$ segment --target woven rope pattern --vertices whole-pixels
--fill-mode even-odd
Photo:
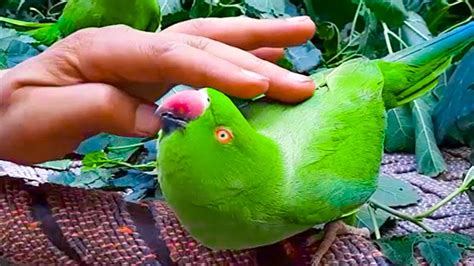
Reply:
[[[114,265],[126,262],[132,265],[156,265],[157,256],[150,249],[138,233],[132,218],[124,206],[124,202],[118,194],[47,185],[47,201],[51,208],[52,214],[59,226],[67,242],[87,265],[100,264]],[[151,211],[156,228],[166,244],[171,258],[177,265],[255,265],[256,261],[270,265],[309,265],[311,255],[314,251],[303,244],[311,232],[306,232],[273,246],[250,251],[232,252],[223,251],[219,252],[209,250],[192,239],[180,225],[170,209],[163,202],[145,201],[142,205]],[[2,184],[0,179],[0,256],[18,262],[36,264],[77,264],[52,244],[29,212],[30,196],[17,185],[10,183]],[[468,160],[470,149],[448,149],[443,152],[447,162],[449,171],[436,179],[417,174],[415,156],[407,154],[388,154],[383,157],[382,173],[404,180],[413,186],[421,196],[419,204],[399,209],[412,215],[427,209],[453,191],[462,181],[463,176],[470,166]],[[382,254],[369,240],[351,235],[338,237],[321,261],[325,265],[388,265]],[[474,237],[474,208],[466,195],[462,195],[428,217],[425,222],[437,231],[464,233]],[[44,183],[48,175],[57,173],[50,170],[20,166],[0,161],[0,174],[27,179],[31,183]],[[384,225],[382,232],[384,236],[403,235],[412,232],[419,232],[419,228],[407,222],[401,221],[390,227]],[[474,252],[466,252],[461,265],[474,265]],[[421,265],[427,264],[419,255],[418,260]]]
[[[4,186],[0,186],[0,195],[4,195],[0,199],[0,256],[15,261],[34,264],[71,264],[72,262],[69,258],[50,243],[47,238],[40,229],[38,224],[33,218],[30,211],[29,204],[31,201],[29,194],[21,190],[15,183],[9,183]]]

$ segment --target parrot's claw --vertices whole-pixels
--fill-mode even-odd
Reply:
[[[343,221],[339,220],[326,224],[324,228],[323,234],[317,234],[309,238],[306,245],[312,245],[316,242],[322,239],[322,241],[318,247],[316,253],[313,255],[311,265],[314,266],[318,266],[321,260],[324,255],[330,248],[332,244],[335,240],[337,236],[342,235],[351,234],[358,235],[370,239],[370,231],[366,228],[357,228],[347,225]]]

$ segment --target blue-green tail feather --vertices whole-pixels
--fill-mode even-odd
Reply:
[[[0,16],[0,21],[5,23],[11,25],[20,32],[30,36],[36,40],[40,44],[49,46],[61,38],[61,33],[58,27],[58,23],[41,23],[18,20]]]
[[[473,45],[474,39],[474,21],[430,40],[397,52],[376,61],[383,74],[385,79],[383,95],[387,109],[393,108],[407,103],[423,95],[432,89],[437,85],[439,76],[449,67],[454,56],[459,55],[462,51],[466,51]]]

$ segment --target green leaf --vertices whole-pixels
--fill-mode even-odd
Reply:
[[[381,175],[378,180],[378,186],[375,192],[372,196],[371,199],[376,201],[384,205],[392,207],[402,207],[417,203],[421,198],[414,188],[409,184],[401,180],[385,175]],[[372,221],[368,208],[373,208],[366,204],[360,209],[356,215],[356,226],[361,227],[365,227],[373,232],[375,227]],[[376,209],[373,209],[378,227],[381,227],[391,216],[390,214],[384,211]]]
[[[245,4],[261,12],[261,13],[278,14],[285,14],[286,4],[285,5],[285,0],[244,0]]]
[[[91,169],[104,168],[108,167],[113,166],[113,163],[112,165],[109,158],[108,158],[106,153],[102,151],[98,151],[96,152],[89,153],[82,159],[83,169],[87,171]]]
[[[474,146],[474,104],[474,75],[471,74],[474,72],[474,46],[464,56],[455,68],[446,85],[447,89],[442,92],[442,96],[435,108],[433,112],[433,117],[436,135],[438,143],[456,143]]]
[[[375,15],[378,19],[387,23],[391,27],[400,27],[408,15],[402,0],[363,0],[368,8],[375,13]]]
[[[75,151],[75,153],[82,155],[85,155],[89,153],[100,151],[104,150],[110,142],[109,135],[104,133],[103,133],[96,135],[83,141]]]
[[[30,58],[39,54],[40,52],[37,50],[32,46],[23,42],[16,40],[12,40],[9,45],[6,51],[5,52],[7,60],[7,68],[11,68],[24,61]]]
[[[91,189],[103,188],[109,186],[109,183],[112,178],[113,171],[109,169],[92,169],[94,170],[83,171],[80,175],[75,178],[74,182],[71,183],[70,186]]]
[[[211,17],[232,17],[242,15],[243,7],[241,1],[243,0],[194,0],[193,4],[190,11],[190,18]]]
[[[36,166],[57,170],[68,170],[72,163],[72,160],[66,159],[62,160],[60,160],[50,161],[38,164],[36,164]]]
[[[307,73],[316,68],[320,64],[322,59],[321,55],[321,51],[315,47],[309,40],[306,44],[298,46],[285,49],[285,56],[292,65],[292,70],[301,73]]]
[[[15,40],[27,44],[31,44],[36,42],[36,40],[30,37],[25,35],[21,35],[16,31],[12,29],[9,29],[0,27],[0,50],[7,50],[10,45],[11,42]]]
[[[437,34],[446,29],[459,22],[469,18],[471,15],[470,11],[469,6],[462,1],[458,1],[459,3],[455,5],[449,5],[451,1],[445,0],[424,0],[427,2],[421,6],[419,12],[424,18],[428,25],[429,30],[433,33]],[[472,6],[472,0],[471,3]]]
[[[419,249],[421,255],[432,265],[456,265],[462,257],[462,254],[470,244],[472,241],[470,237],[455,233],[413,233],[413,234],[382,239],[375,241],[381,248],[385,256],[393,263],[397,265],[417,265],[417,263],[414,256],[415,248]]]
[[[317,29],[318,27],[317,35],[319,38],[323,40],[324,54],[325,58],[329,58],[337,54],[337,53],[340,49],[340,43],[341,43],[339,30],[335,24],[331,22],[325,22],[319,23]]]
[[[424,19],[418,14],[412,11],[408,11],[408,16],[406,20],[406,24],[402,25],[401,30],[401,38],[410,46],[418,44],[432,38],[433,37]]]
[[[416,238],[412,236],[395,237],[387,239],[382,238],[374,242],[379,245],[382,250],[383,254],[395,265],[418,265],[413,255],[414,253],[413,249],[414,249]]]
[[[331,1],[323,0],[304,0],[306,10],[309,16],[317,23],[325,22],[325,21],[334,23],[339,29],[343,28],[352,21],[356,12],[357,6],[353,1],[349,0],[335,0]]]
[[[392,109],[387,112],[387,122],[384,145],[386,151],[391,152],[413,152],[415,148],[415,133],[411,109],[409,105],[405,105]]]
[[[378,181],[378,185],[377,189],[373,195],[372,199],[382,204],[392,207],[402,207],[417,203],[421,198],[413,187],[409,184],[399,179],[385,175],[381,175]]]
[[[181,0],[158,0],[159,6],[160,4],[161,14],[164,16],[172,14],[179,12],[185,11],[185,10],[182,5]]]
[[[48,182],[55,184],[68,186],[70,185],[76,180],[77,176],[73,173],[69,171],[65,171],[58,174],[49,175],[48,178]]]
[[[360,35],[354,43],[357,48],[356,52],[362,54],[368,58],[378,58],[387,55],[387,50],[384,37],[382,28],[379,22],[374,13],[367,8],[362,8],[361,14],[364,19],[365,26],[363,30]]]
[[[451,243],[446,241],[442,239],[435,239],[429,243],[425,242],[420,243],[418,247],[422,256],[426,258],[428,263],[431,265],[454,265],[462,258],[457,246],[455,243]],[[446,254],[451,254],[447,257]]]
[[[355,226],[361,228],[367,228],[372,232],[376,231],[375,230],[375,226],[372,221],[371,214],[370,216],[369,208],[372,208],[372,209],[374,213],[377,225],[379,228],[387,222],[387,221],[391,216],[390,214],[382,210],[376,209],[375,210],[370,206],[366,204],[360,208],[356,215],[356,221]]]
[[[25,35],[21,35],[13,29],[0,28],[0,69],[10,68],[22,62],[31,57],[38,55],[40,52],[29,44],[36,41],[30,37]]]
[[[124,161],[128,161],[135,152],[141,148],[140,146],[133,146],[136,144],[140,144],[144,138],[120,137],[122,136],[109,135],[109,143],[106,148],[107,152],[108,159],[119,159]],[[111,148],[118,147],[125,147],[128,146],[132,146],[128,148],[113,149]]]
[[[101,151],[106,151],[109,159],[120,159],[126,161],[140,148],[139,146],[135,147],[120,149],[107,150],[108,147],[118,147],[132,145],[140,143],[144,138],[139,138],[125,137],[102,133],[85,140],[81,143],[75,152],[81,155],[87,155],[90,153]]]
[[[434,127],[431,116],[431,108],[424,99],[418,99],[410,103],[412,109],[415,126],[416,145],[415,149],[418,172],[429,176],[436,176],[445,171],[446,169],[446,165],[441,152],[437,144],[433,130]]]
[[[159,6],[160,4],[162,19],[162,28],[165,28],[173,24],[189,19],[189,11],[188,11],[184,8],[182,4],[182,0],[158,0]]]

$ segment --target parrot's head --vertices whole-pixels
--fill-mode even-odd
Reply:
[[[214,89],[207,88],[203,89],[183,91],[173,95],[166,99],[156,112],[161,122],[162,134],[159,143],[159,153],[158,162],[160,173],[160,182],[165,198],[173,204],[173,197],[186,197],[196,203],[207,205],[226,200],[228,201],[245,191],[256,189],[265,183],[260,181],[267,179],[266,174],[275,175],[276,169],[272,168],[272,160],[278,153],[276,146],[273,141],[258,133],[248,122],[240,111],[226,95]],[[193,193],[192,197],[187,193]]]

